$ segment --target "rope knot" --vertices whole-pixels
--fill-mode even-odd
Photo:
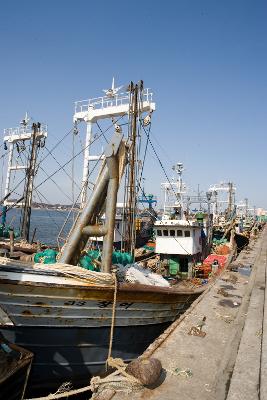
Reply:
[[[94,376],[96,377],[92,377],[90,381],[90,384],[92,392],[96,392],[96,391],[100,385],[102,381],[100,377],[98,376]]]

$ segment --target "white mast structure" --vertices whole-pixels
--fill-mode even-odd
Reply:
[[[92,141],[93,128],[93,124],[102,119],[114,119],[125,115],[129,115],[130,109],[130,92],[120,92],[123,86],[115,87],[114,79],[113,77],[111,89],[104,90],[105,96],[97,98],[93,98],[88,100],[84,100],[75,102],[75,111],[73,121],[75,124],[82,121],[86,123],[86,134],[82,182],[81,201],[81,208],[83,208],[87,199],[87,188],[91,162],[96,161],[105,157],[100,155],[90,155],[90,149]],[[143,99],[142,104],[139,100],[139,108],[143,112],[151,112],[155,110],[155,104],[152,100],[153,94],[150,89],[147,88],[143,90]],[[120,126],[114,123],[116,130],[121,130]]]
[[[182,163],[177,163],[176,165],[171,168],[177,173],[178,177],[177,181],[167,182],[162,183],[161,186],[164,190],[164,215],[168,215],[168,209],[176,207],[180,208],[181,219],[185,218],[184,217],[182,210],[183,212],[183,196],[186,192],[186,187],[182,180],[182,174],[184,170],[184,167]]]
[[[235,185],[231,182],[220,182],[219,184],[215,184],[208,189],[208,192],[211,192],[215,199],[213,203],[213,218],[214,222],[216,222],[220,214],[223,210],[223,206],[228,205],[229,207],[229,201],[231,198],[231,202],[230,206],[231,208],[231,212],[235,204],[235,197],[236,189]],[[229,198],[225,199],[222,199],[222,193],[223,194],[227,194]],[[220,193],[221,195],[219,198]]]
[[[249,204],[248,198],[246,198],[238,203],[237,204],[237,214],[238,216],[243,218],[248,217],[255,217],[256,215],[256,207],[251,207]]]
[[[25,143],[27,141],[31,141],[33,137],[34,133],[31,126],[30,122],[31,120],[26,112],[24,119],[21,122],[19,127],[11,128],[4,129],[4,142],[9,144],[9,155],[8,160],[6,180],[4,196],[5,196],[4,205],[8,205],[9,203],[8,198],[10,193],[11,187],[10,189],[11,176],[14,171],[21,170],[27,171],[28,165],[13,165],[14,157],[14,147],[17,142],[21,141]],[[39,140],[47,137],[47,125],[42,124],[41,129],[37,134],[38,141]]]

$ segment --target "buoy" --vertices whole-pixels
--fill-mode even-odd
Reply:
[[[134,360],[128,364],[126,368],[126,372],[138,379],[142,384],[146,386],[155,384],[158,380],[161,374],[162,368],[161,362],[158,359],[154,358],[151,358],[147,359],[138,359]]]

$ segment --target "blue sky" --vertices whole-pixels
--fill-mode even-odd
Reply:
[[[153,115],[152,140],[165,167],[171,177],[171,166],[177,161],[185,163],[185,179],[193,190],[199,183],[202,190],[206,190],[210,184],[224,180],[236,182],[238,199],[248,197],[251,204],[267,208],[266,165],[267,87],[267,3],[263,1],[214,1],[110,1],[93,2],[82,0],[10,1],[1,4],[0,25],[0,52],[1,56],[0,93],[0,131],[7,127],[15,126],[27,110],[34,118],[48,123],[50,136],[46,144],[49,148],[71,128],[74,101],[99,96],[103,88],[109,87],[113,75],[119,84],[143,79],[146,86],[153,89],[157,110]],[[150,149],[145,174],[146,191],[159,194],[164,176]],[[68,202],[54,187],[52,183],[42,186],[46,196],[50,201]],[[60,147],[54,154],[62,164],[71,150],[69,144],[65,148]],[[70,182],[62,175],[55,175],[65,192],[70,190]],[[45,166],[50,173],[58,167],[51,158]],[[77,174],[80,165],[76,166]]]

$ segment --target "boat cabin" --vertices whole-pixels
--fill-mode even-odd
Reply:
[[[175,275],[186,278],[190,275],[191,268],[194,261],[198,261],[201,257],[202,247],[201,226],[195,221],[179,220],[164,220],[160,221],[156,221],[154,227],[155,231],[156,245],[155,252],[159,254],[163,265],[168,268],[169,275]]]
[[[119,249],[121,245],[122,240],[123,224],[123,210],[124,208],[123,203],[117,203],[116,208],[115,222],[114,235],[114,241],[113,239],[114,244],[114,248]],[[95,244],[100,246],[101,248],[103,245],[103,237],[91,237],[90,240]],[[101,220],[104,225],[105,222],[105,215],[104,213]]]

